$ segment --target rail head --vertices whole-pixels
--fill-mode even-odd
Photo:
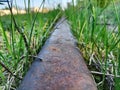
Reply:
[[[55,29],[55,30],[50,37],[46,42],[42,49],[38,55],[39,58],[36,58],[32,65],[18,89],[19,90],[97,90],[95,83],[81,55],[76,45],[76,41],[71,33],[69,24],[66,22],[68,21],[63,18],[56,24]]]

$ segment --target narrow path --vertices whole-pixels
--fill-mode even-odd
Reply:
[[[78,49],[76,43],[76,41],[70,31],[70,27],[65,18],[63,18],[56,24],[55,29],[55,30],[50,37],[46,42],[44,46],[38,55],[38,57],[33,63],[31,67],[25,77],[20,86],[18,90],[97,90],[97,89],[89,71]]]

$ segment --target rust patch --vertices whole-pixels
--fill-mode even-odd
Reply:
[[[50,45],[49,50],[58,52],[62,51],[57,47],[51,46]]]
[[[74,38],[71,33],[70,31],[69,24],[68,26],[66,19],[61,25],[62,18],[57,24],[59,29],[56,29],[51,36],[46,42],[45,46],[44,47],[39,54],[38,57],[42,58],[44,60],[41,62],[36,59],[33,63],[30,69],[26,75],[19,88],[17,89],[20,90],[97,90],[96,86],[86,65],[82,57],[76,47]]]

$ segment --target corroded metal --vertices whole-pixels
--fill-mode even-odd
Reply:
[[[18,90],[97,90],[96,86],[86,65],[76,45],[76,42],[70,31],[70,29],[69,25],[65,19],[66,18],[62,18],[56,25],[55,27],[55,31],[53,32],[51,36],[46,42],[42,49],[38,55],[38,57],[33,63],[30,69],[22,82]]]

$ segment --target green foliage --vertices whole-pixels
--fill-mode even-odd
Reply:
[[[1,16],[0,19],[0,89],[7,90],[14,89],[18,87],[20,80],[21,82],[20,78],[24,76],[34,58],[37,54],[50,34],[54,24],[62,14],[66,15],[72,27],[72,31],[78,41],[78,46],[80,49],[86,62],[89,62],[89,65],[92,65],[93,61],[99,61],[100,65],[100,72],[103,73],[102,78],[102,80],[100,76],[94,77],[97,83],[98,87],[99,90],[105,90],[104,85],[105,85],[106,73],[109,73],[115,76],[114,78],[115,84],[115,90],[119,90],[120,81],[118,77],[116,76],[120,75],[120,49],[119,51],[120,45],[120,32],[119,7],[119,0],[118,0],[116,5],[115,0],[112,1],[108,0],[88,0],[80,1],[78,0],[78,5],[74,7],[74,3],[69,5],[69,8],[64,12],[60,12],[60,8],[56,10],[51,11],[47,13],[34,13],[30,12],[26,14],[21,14],[23,15],[18,14],[13,16],[9,15]],[[25,46],[24,37],[17,30],[13,21],[12,17],[14,17],[17,24],[17,25],[26,38],[27,40],[28,47],[31,53],[28,53],[26,48]],[[109,22],[116,27],[118,27],[117,31],[115,31],[115,28],[110,29],[109,26]],[[27,10],[27,6],[26,8],[26,12],[30,10],[30,0],[29,1],[29,10]],[[96,69],[92,67],[92,70],[96,70]],[[24,4],[26,5],[26,1]]]
[[[120,86],[119,88],[120,84],[120,78],[115,78],[115,90],[120,90]]]
[[[120,2],[117,1],[117,3],[113,0],[114,1],[104,0],[83,0],[85,1],[81,2],[85,4],[81,5],[74,6],[74,10],[73,8],[72,10],[73,6],[70,6],[65,12],[68,17],[68,21],[69,19],[71,26],[72,24],[72,31],[78,41],[78,46],[80,49],[84,58],[89,64],[90,65],[93,65],[93,61],[95,62],[99,62],[99,69],[97,69],[94,67],[91,68],[91,70],[95,70],[101,72],[99,73],[103,73],[103,75],[95,77],[93,78],[96,80],[98,87],[99,90],[110,90],[110,87],[111,87],[114,89],[115,86],[116,88],[119,88],[119,79],[116,77],[119,76],[119,72],[118,74],[120,63],[120,59],[118,59],[119,55],[118,53],[120,52],[119,50],[120,40],[120,33],[119,29],[120,25],[119,14],[119,6]],[[106,74],[108,74],[109,73],[113,75],[114,75],[114,82],[109,82],[112,83],[114,86],[114,87],[112,85],[110,86],[109,84],[110,83],[106,81]],[[118,29],[116,30],[114,29],[117,29],[112,27],[118,27]],[[109,85],[105,84],[108,83],[108,84]],[[111,27],[113,28],[108,28]],[[118,90],[120,89],[115,89]],[[92,66],[88,66],[90,67]],[[114,84],[115,82],[115,85]]]
[[[96,1],[97,5],[97,6],[102,8],[106,7],[110,4],[111,0],[93,0]]]
[[[50,34],[54,24],[58,19],[61,15],[61,13],[57,8],[56,10],[50,11],[47,13],[35,13],[31,12],[28,14],[22,14],[12,15],[14,16],[9,15],[1,16],[0,19],[0,58],[0,89],[3,88],[5,88],[2,90],[8,90],[17,88],[21,80],[19,79],[23,77],[31,64],[31,63],[35,58],[33,57],[36,57],[39,51]],[[18,30],[17,29],[19,28],[21,32],[23,33],[27,40],[27,42],[29,45],[29,47],[30,53],[28,53],[25,45],[24,38]],[[12,19],[14,17],[15,20],[18,27],[18,28],[16,28],[15,24]]]

